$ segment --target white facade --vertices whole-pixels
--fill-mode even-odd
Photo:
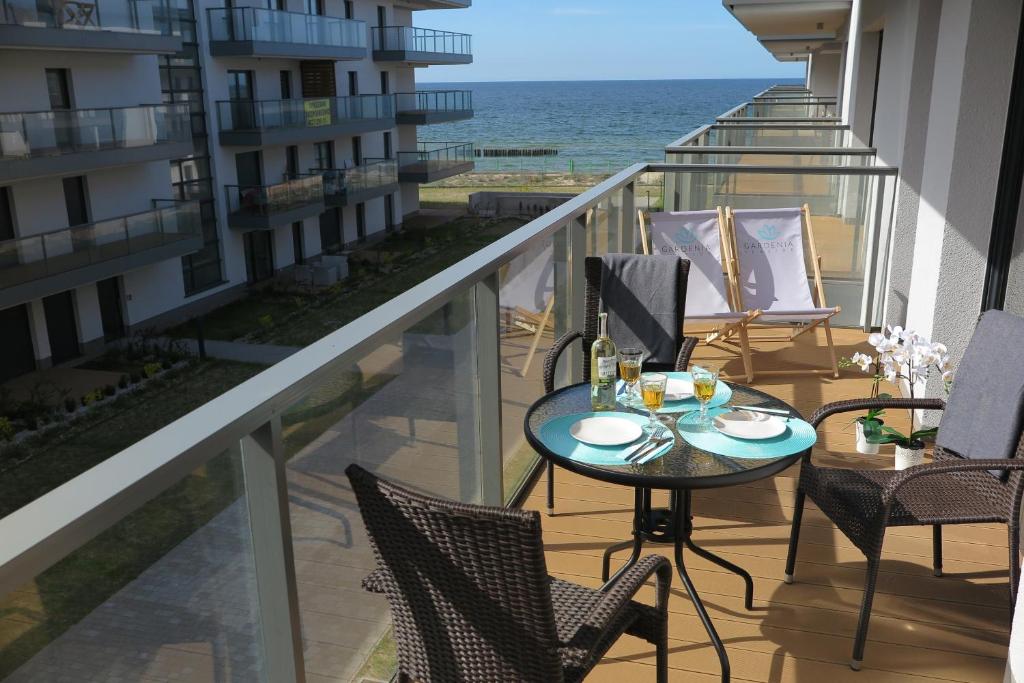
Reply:
[[[246,71],[252,73],[254,101],[303,97],[303,59],[248,55],[214,56],[211,49],[210,9],[223,8],[221,0],[199,0],[194,4],[195,36],[198,46],[202,98],[215,218],[220,257],[220,281],[188,293],[180,254],[116,273],[117,304],[122,330],[105,329],[97,285],[92,281],[70,289],[78,355],[100,350],[107,339],[129,330],[169,324],[189,316],[256,280],[248,262],[245,232],[229,225],[226,187],[238,184],[235,155],[258,150],[263,185],[283,182],[287,168],[286,143],[249,147],[220,145],[217,101],[229,100],[229,71]],[[159,105],[168,97],[163,55],[119,52],[89,52],[61,46],[51,49],[0,49],[0,113],[47,112],[54,109],[46,70],[63,69],[69,84],[72,110],[134,106],[142,104]],[[0,234],[0,243],[70,227],[64,177],[83,175],[89,223],[153,210],[155,200],[173,199],[178,190],[172,172],[166,159],[92,167],[71,173],[48,174],[0,182],[8,196],[11,227]],[[347,10],[366,32],[365,57],[333,60],[337,97],[349,95],[349,72],[355,72],[359,95],[382,94],[381,72],[388,73],[388,93],[413,92],[416,88],[415,69],[411,63],[374,60],[372,32],[383,11],[388,26],[413,26],[415,9],[446,6],[417,0],[356,0],[347,7],[343,0],[325,0],[319,10],[303,0],[287,0],[274,6],[299,15],[318,10],[325,17],[345,18]],[[32,361],[0,372],[1,379],[68,359],[54,354],[54,333],[67,337],[70,315],[65,307],[59,333],[48,328],[43,296],[53,293],[47,290],[36,297],[28,295],[0,306],[18,329],[17,338],[31,337]],[[365,236],[374,236],[418,209],[418,184],[404,182],[391,194],[392,214],[388,220],[384,195],[370,198],[363,203]],[[391,137],[390,155],[417,149],[417,126],[396,124],[389,130],[373,130],[359,135],[362,159],[385,157],[385,134]],[[273,272],[297,263],[292,223],[261,229],[268,232]],[[302,255],[306,260],[321,253],[320,218],[314,215],[301,220]],[[336,169],[354,158],[353,136],[326,135],[320,142],[331,141]],[[343,245],[357,242],[357,206],[340,206]],[[314,142],[296,143],[299,173],[315,168]],[[282,71],[290,74],[291,93],[282,93]],[[54,328],[59,307],[51,301],[50,326]],[[233,5],[267,8],[267,3],[246,2]],[[314,53],[304,59],[322,62],[328,58]],[[106,301],[109,329],[111,303]],[[185,32],[185,51],[191,37]],[[7,310],[11,303],[22,311]]]

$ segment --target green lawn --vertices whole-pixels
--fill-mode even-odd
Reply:
[[[300,292],[284,292],[265,288],[252,290],[242,298],[226,305],[203,317],[202,322],[203,335],[209,339],[232,341],[275,325],[299,308],[310,305],[316,298],[312,295]],[[167,331],[168,336],[179,338],[195,338],[197,333],[193,322],[182,324]]]
[[[224,455],[218,456],[43,573],[19,591],[0,602],[0,679],[4,678],[43,647],[97,607],[235,500],[244,491],[238,462]],[[15,460],[9,459],[0,464],[0,516],[6,515],[256,374],[262,367],[223,361],[202,361],[154,380],[140,390],[99,408],[70,426],[54,430],[26,442]]]

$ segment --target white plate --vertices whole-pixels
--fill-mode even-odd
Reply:
[[[601,446],[607,446],[627,444],[641,437],[643,433],[641,426],[635,422],[619,417],[591,417],[579,420],[570,427],[570,434],[576,439],[586,444]]]
[[[786,431],[785,421],[779,417],[750,411],[734,411],[719,414],[713,418],[713,425],[720,432],[728,436],[748,440],[760,440],[772,438],[780,435]]]
[[[690,380],[675,378],[668,378],[666,385],[665,401],[679,401],[694,397],[693,382]]]

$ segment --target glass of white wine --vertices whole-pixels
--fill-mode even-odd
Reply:
[[[700,404],[700,413],[698,424],[704,429],[710,428],[710,421],[708,415],[708,404],[715,393],[719,373],[717,369],[704,367],[694,367],[691,373],[694,387],[694,394]]]
[[[640,378],[643,353],[642,350],[634,347],[626,347],[619,350],[618,355],[619,373],[626,386],[626,404],[632,406],[635,404],[636,394],[635,387]]]
[[[642,373],[639,380],[643,404],[649,411],[649,421],[647,426],[652,432],[658,425],[656,412],[663,407],[667,380],[667,376],[659,373]]]

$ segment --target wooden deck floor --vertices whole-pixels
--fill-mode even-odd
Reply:
[[[734,680],[777,682],[892,682],[959,681],[978,683],[1002,680],[1008,641],[1007,553],[1005,525],[969,525],[945,528],[945,577],[931,576],[931,529],[894,529],[887,537],[863,669],[859,674],[848,668],[864,578],[865,559],[811,503],[805,511],[795,583],[787,586],[782,581],[798,465],[776,477],[744,486],[695,493],[695,541],[747,569],[755,579],[755,609],[749,613],[743,608],[741,579],[689,553],[687,558],[692,577],[729,652]],[[559,470],[556,475],[556,516],[543,518],[549,571],[557,576],[591,586],[600,584],[600,554],[607,545],[629,537],[632,491]],[[720,664],[676,576],[670,603],[670,663],[673,681],[718,681]],[[847,371],[840,380],[810,376],[772,377],[754,385],[790,402],[807,415],[824,402],[867,395],[868,381],[858,373]],[[588,680],[619,682],[653,680],[653,650],[643,641],[624,636]],[[892,467],[892,453],[861,457],[854,453],[852,432],[846,419],[834,417],[824,426],[814,456],[818,461],[860,467]],[[764,369],[825,363],[824,350],[809,339],[755,354],[756,367]],[[732,355],[703,345],[696,353],[701,360],[724,362],[726,370],[740,371],[740,364]],[[864,337],[859,331],[837,331],[838,351],[847,356]],[[545,480],[540,476],[525,506],[544,511]],[[669,552],[664,546],[649,546],[649,552]],[[641,598],[652,600],[652,590]]]

